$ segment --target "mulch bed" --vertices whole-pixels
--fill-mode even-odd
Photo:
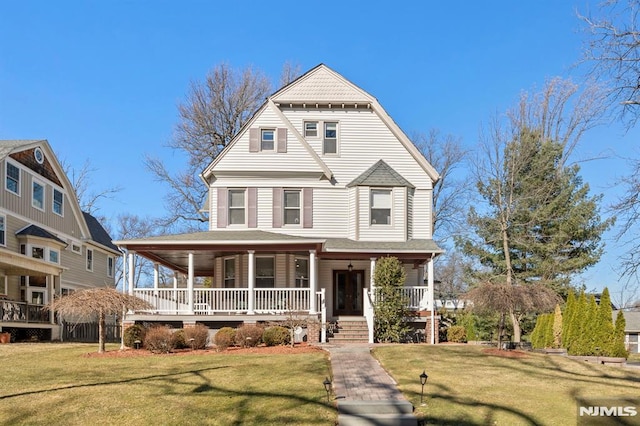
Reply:
[[[260,354],[268,355],[277,354],[291,354],[314,353],[324,351],[321,348],[304,343],[293,346],[272,346],[268,347],[263,345],[251,348],[247,348],[231,347],[222,351],[218,351],[214,348],[210,348],[202,350],[180,349],[168,354],[156,354],[144,349],[135,349],[127,348],[124,350],[113,350],[102,353],[94,352],[85,354],[85,357],[96,358],[113,358],[128,357],[151,356],[162,356],[199,355],[227,355]]]

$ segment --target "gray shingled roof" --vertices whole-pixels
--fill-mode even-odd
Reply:
[[[84,218],[90,232],[92,240],[100,244],[113,250],[118,251],[118,247],[114,245],[110,236],[98,220],[89,213],[83,212]]]
[[[4,158],[16,149],[21,147],[30,145],[37,142],[40,142],[40,140],[0,140],[0,160]]]
[[[431,239],[411,239],[405,242],[381,241],[356,241],[345,238],[327,238],[324,249],[328,252],[340,252],[349,251],[360,252],[364,251],[369,252],[379,252],[383,253],[390,252],[417,252],[415,251],[440,253],[445,252]]]
[[[635,333],[640,332],[640,311],[627,311],[623,311],[625,322],[625,332],[633,332]],[[615,322],[617,315],[617,311],[613,311],[613,321]]]
[[[414,186],[386,163],[382,160],[380,160],[346,186],[348,187],[359,186],[397,187],[403,187],[414,188]]]
[[[116,241],[117,244],[126,246],[129,243],[138,243],[142,242],[147,243],[161,242],[174,243],[188,243],[209,242],[214,243],[253,242],[290,242],[313,243],[325,241],[324,239],[303,237],[257,230],[218,230],[214,231],[204,231],[200,232],[166,235],[148,237],[137,240],[130,240]]]
[[[67,243],[53,234],[49,232],[44,229],[32,224],[21,230],[16,232],[16,236],[32,236],[54,240],[66,246],[67,246]]]

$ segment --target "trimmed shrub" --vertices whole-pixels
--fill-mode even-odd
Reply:
[[[262,336],[262,339],[266,346],[272,346],[285,345],[290,343],[290,334],[288,329],[284,327],[280,326],[271,326],[273,327],[266,328]]]
[[[223,327],[217,331],[217,332],[214,336],[214,343],[218,350],[224,350],[233,345],[235,341],[236,330],[230,327]]]
[[[249,324],[245,324],[236,330],[235,341],[236,345],[242,347],[254,347],[261,343],[262,339],[263,332],[264,332],[263,328],[258,326]]]
[[[451,326],[447,330],[447,340],[450,342],[462,343],[466,342],[466,329],[462,326],[455,325]]]
[[[148,330],[145,336],[144,344],[145,348],[154,353],[169,353],[175,349],[175,344],[173,336],[173,332],[170,328],[163,326],[154,326]]]
[[[124,337],[124,343],[127,347],[134,348],[135,346],[135,341],[140,341],[141,346],[144,341],[145,335],[147,331],[145,327],[139,324],[134,324],[134,325],[125,329],[123,339]]]
[[[184,333],[185,341],[186,346],[195,349],[205,349],[209,341],[209,328],[202,324],[196,324],[195,327],[188,327],[184,329]],[[191,339],[195,339],[192,342]]]
[[[185,338],[185,334],[184,329],[178,329],[173,332],[173,336],[172,336],[174,344],[175,349],[184,349],[189,347]]]

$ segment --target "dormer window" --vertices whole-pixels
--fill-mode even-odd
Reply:
[[[275,130],[271,129],[262,129],[261,132],[261,151],[274,151],[274,140]]]
[[[391,211],[392,199],[391,195],[392,193],[391,189],[371,189],[370,194],[370,221],[371,225],[391,225]]]

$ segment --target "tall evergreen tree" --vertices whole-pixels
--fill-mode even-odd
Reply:
[[[622,310],[619,310],[616,317],[614,332],[613,334],[614,338],[612,345],[612,351],[611,355],[615,357],[628,357],[628,352],[625,346],[625,333],[626,321],[623,314]]]
[[[576,304],[576,300],[574,291],[570,288],[568,295],[565,310],[563,316],[562,339],[562,347],[568,348],[569,344],[571,340],[571,335],[572,331],[571,326],[572,321],[575,314]]]
[[[556,307],[553,316],[552,332],[553,336],[553,343],[552,348],[560,348],[562,343],[562,339],[563,319],[561,310],[560,305],[556,305]]]
[[[596,324],[594,330],[596,345],[600,349],[598,354],[605,356],[613,352],[614,332],[614,328],[610,295],[608,290],[605,286],[601,295],[597,315]]]
[[[567,343],[568,355],[581,355],[584,340],[585,326],[587,317],[588,303],[584,290],[582,290],[579,295],[574,306],[575,306],[574,312],[571,318],[569,329],[569,337]]]

